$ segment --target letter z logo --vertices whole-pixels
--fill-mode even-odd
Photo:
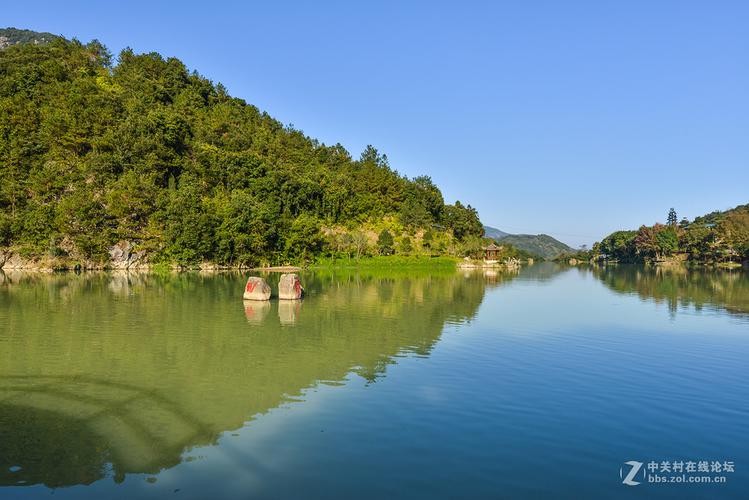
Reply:
[[[629,486],[635,486],[640,484],[640,482],[634,480],[637,474],[643,466],[643,462],[633,461],[628,461],[624,463],[632,468],[628,472],[624,477],[624,467],[620,468],[620,478],[622,478],[622,483]]]

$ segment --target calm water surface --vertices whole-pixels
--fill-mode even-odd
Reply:
[[[241,294],[246,275],[50,275],[0,274],[0,498],[14,498],[256,498],[749,498],[749,279],[744,273],[655,271],[642,268],[569,269],[543,264],[524,268],[519,274],[467,273],[415,277],[354,274],[304,274],[307,297],[301,302],[242,303]],[[652,484],[622,485],[628,461],[733,461],[726,484]]]

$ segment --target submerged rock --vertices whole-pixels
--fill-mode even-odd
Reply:
[[[270,299],[271,293],[271,288],[263,278],[252,276],[249,277],[244,290],[243,299],[247,300],[266,301]]]
[[[288,300],[296,300],[301,299],[304,291],[299,278],[297,274],[282,274],[279,283],[279,299]]]

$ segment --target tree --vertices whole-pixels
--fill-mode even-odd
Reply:
[[[431,229],[429,229],[423,233],[422,242],[423,247],[427,249],[431,249],[434,237],[434,235]]]
[[[324,240],[320,231],[320,223],[315,217],[307,214],[302,214],[294,220],[291,226],[286,239],[286,256],[292,258],[299,258],[304,261],[321,252]]]
[[[643,226],[642,225],[638,230],[634,239],[634,244],[638,255],[642,258],[658,258],[658,243],[656,237],[656,231],[654,227]]]
[[[460,241],[469,236],[483,236],[484,232],[483,225],[480,221],[477,211],[469,205],[463,206],[459,200],[453,205],[449,205],[445,207],[445,224],[453,233],[454,237]]]
[[[714,233],[711,229],[703,224],[693,224],[685,231],[683,241],[683,248],[691,257],[696,259],[708,255],[710,251],[710,246],[713,241]]]
[[[383,229],[380,233],[378,237],[377,243],[378,251],[381,255],[389,255],[393,254],[394,250],[393,251],[394,240],[392,235],[387,229]]]
[[[405,193],[405,199],[402,205],[401,212],[401,219],[404,224],[408,226],[419,227],[427,227],[432,224],[439,222],[442,218],[444,207],[444,200],[440,191],[433,183],[430,177],[426,176],[420,176],[415,178],[409,183]]]
[[[668,227],[660,228],[656,233],[656,238],[659,254],[666,256],[670,256],[678,250],[678,237],[673,225]]]
[[[404,236],[400,241],[399,248],[399,253],[407,255],[413,251],[412,239],[408,236]]]
[[[637,253],[637,249],[635,244],[635,240],[638,233],[637,231],[616,231],[602,240],[597,249],[606,259],[617,260],[621,262],[631,262],[635,260]]]
[[[675,227],[656,223],[653,227],[643,226],[638,230],[634,241],[637,254],[644,258],[648,259],[661,260],[662,257],[671,255],[678,250],[678,235]]]
[[[366,235],[361,231],[354,231],[351,235],[351,241],[356,254],[357,259],[367,252],[369,244],[369,241]]]
[[[676,226],[678,221],[677,214],[674,208],[673,207],[669,210],[667,218],[667,224],[670,226]]]
[[[718,235],[724,240],[730,257],[740,255],[745,258],[749,258],[749,209],[744,210],[735,210],[727,214],[719,224],[717,230]]]

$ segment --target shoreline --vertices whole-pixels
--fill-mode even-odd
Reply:
[[[583,266],[594,266],[598,267],[615,266],[637,266],[650,267],[662,269],[682,269],[686,270],[695,269],[715,269],[726,270],[749,269],[749,261],[745,262],[715,262],[681,261],[677,262],[671,261],[649,261],[635,262],[603,261],[597,262],[575,259],[559,260],[554,262],[572,267]]]
[[[299,272],[306,270],[328,271],[333,270],[385,270],[389,269],[406,270],[456,270],[458,258],[446,256],[370,256],[357,259],[337,258],[322,258],[316,262],[300,265],[291,264],[264,266],[237,266],[221,265],[210,262],[188,265],[160,263],[155,264],[139,261],[127,263],[112,261],[106,263],[81,261],[51,257],[37,257],[25,258],[14,252],[0,252],[0,271],[6,272],[13,271],[46,274],[53,273],[110,272],[157,273],[206,272]]]

